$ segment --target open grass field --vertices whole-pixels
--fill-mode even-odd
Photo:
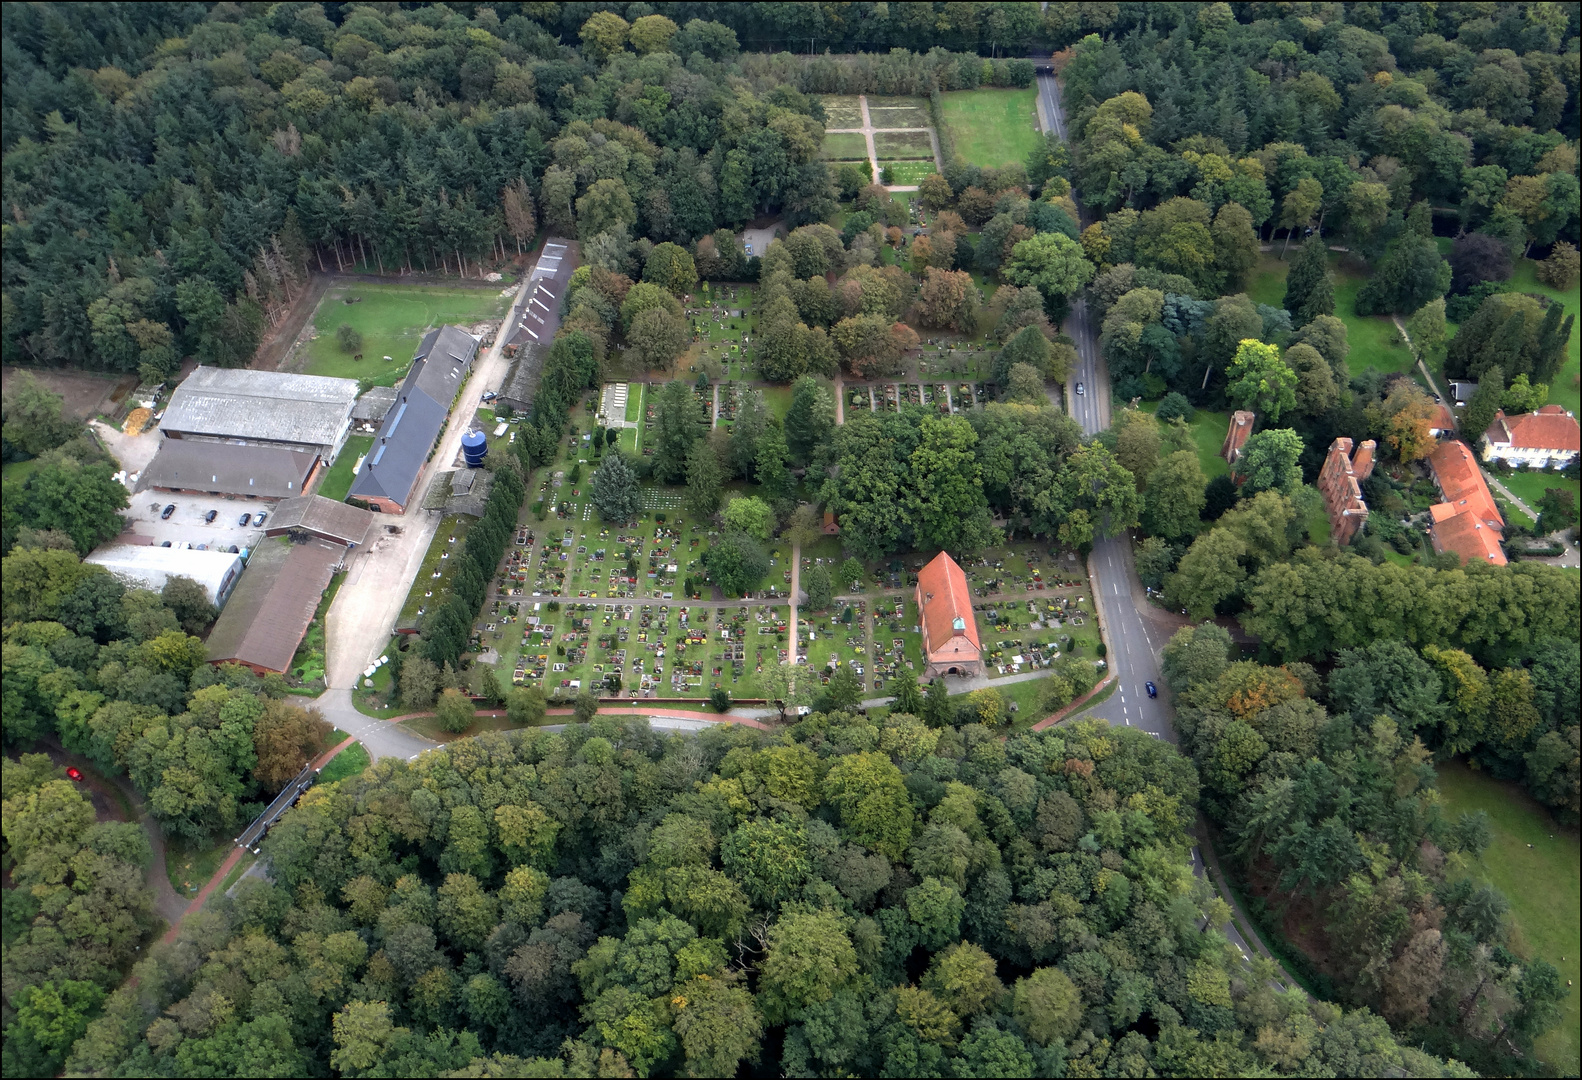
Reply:
[[[888,170],[890,174],[890,182],[895,185],[913,185],[920,184],[923,178],[936,171],[933,160],[907,160],[905,161],[881,161],[881,170]]]
[[[496,288],[447,288],[408,285],[356,284],[329,288],[314,315],[313,326],[318,335],[307,344],[299,369],[308,374],[359,379],[366,386],[394,384],[404,375],[425,329],[445,323],[471,324],[502,316],[509,300]],[[334,335],[341,324],[350,325],[362,334],[361,362],[340,348]]]
[[[1582,414],[1582,369],[1582,326],[1574,326],[1566,348],[1566,357],[1560,372],[1551,385],[1549,400],[1562,405],[1574,414]],[[1512,285],[1517,291],[1535,293],[1559,301],[1568,315],[1578,316],[1578,322],[1582,324],[1582,299],[1576,286],[1566,290],[1557,290],[1539,281],[1536,276],[1536,262],[1525,259],[1520,261],[1512,279]]]
[[[370,435],[349,436],[334,464],[324,475],[316,494],[338,501],[344,500],[355,477],[355,465],[372,447],[374,436]]]
[[[1493,827],[1493,842],[1469,872],[1499,889],[1509,901],[1512,947],[1520,956],[1545,958],[1559,969],[1560,978],[1573,983],[1582,977],[1582,928],[1577,915],[1582,906],[1582,850],[1576,830],[1557,825],[1549,813],[1516,784],[1498,782],[1456,760],[1439,767],[1439,785],[1448,817],[1479,810],[1487,811]],[[1582,1015],[1576,989],[1561,1004],[1561,1021],[1537,1043],[1538,1052],[1554,1075],[1578,1075]]]
[[[1036,89],[1030,88],[1022,90],[988,89],[949,92],[942,95],[943,119],[957,154],[969,163],[985,167],[998,167],[1011,163],[1023,163],[1040,142],[1035,103]]]
[[[876,132],[874,138],[878,156],[882,159],[933,159],[932,139],[927,131],[905,131],[903,132]]]
[[[821,152],[821,156],[827,160],[836,161],[858,161],[867,159],[866,138],[861,134],[846,132],[834,132],[825,135]]]
[[[1370,368],[1388,373],[1406,372],[1415,367],[1415,360],[1410,350],[1401,342],[1399,332],[1388,316],[1360,316],[1356,314],[1355,300],[1366,279],[1360,275],[1336,268],[1334,289],[1336,309],[1335,313],[1347,326],[1349,347],[1348,366],[1353,378]]]
[[[1286,279],[1289,269],[1289,261],[1282,261],[1276,253],[1261,253],[1256,267],[1248,279],[1246,293],[1255,302],[1277,307],[1283,306]]]

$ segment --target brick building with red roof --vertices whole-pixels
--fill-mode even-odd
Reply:
[[[1473,455],[1465,443],[1453,440],[1442,442],[1429,459],[1435,482],[1446,501],[1431,507],[1431,535],[1436,552],[1455,552],[1464,564],[1474,561],[1503,567],[1507,561],[1500,547],[1505,524]]]
[[[970,602],[970,590],[962,568],[947,554],[942,552],[919,572],[916,596],[923,638],[924,678],[951,675],[969,676],[983,674],[981,645]]]
[[[1582,430],[1577,419],[1558,404],[1548,404],[1535,412],[1509,417],[1502,411],[1497,412],[1494,420],[1485,433],[1484,461],[1501,460],[1512,465],[1521,464],[1537,468],[1561,467],[1575,459],[1582,450]]]

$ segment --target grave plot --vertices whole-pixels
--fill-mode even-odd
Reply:
[[[826,116],[826,129],[859,128],[862,124],[861,106],[858,97],[854,95],[820,95],[820,100],[824,107]]]
[[[876,131],[874,138],[876,151],[882,163],[925,160],[931,164],[933,160],[933,147],[929,132],[925,131]],[[922,126],[927,127],[926,116]],[[876,128],[879,122],[875,119]]]
[[[898,672],[907,667],[921,677],[921,636],[918,629],[915,603],[903,596],[875,597],[870,648],[871,669],[865,674],[865,688],[872,693],[881,693]]]
[[[867,95],[867,102],[870,121],[875,129],[916,128],[930,128],[930,122],[927,101],[921,98],[911,97],[892,97],[877,95]]]
[[[937,171],[933,160],[880,160],[881,174],[888,169],[889,183],[894,186],[919,186],[924,178]]]

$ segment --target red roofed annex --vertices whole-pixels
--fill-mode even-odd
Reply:
[[[1461,441],[1448,441],[1441,444],[1429,460],[1435,481],[1446,501],[1431,507],[1432,523],[1431,530],[1435,551],[1454,551],[1464,564],[1475,561],[1497,566],[1506,565],[1507,561],[1500,547],[1505,524],[1470,449]]]
[[[946,675],[977,675],[982,673],[981,645],[970,602],[970,591],[962,568],[946,553],[942,552],[919,571],[916,596],[922,627],[924,658],[923,679]]]

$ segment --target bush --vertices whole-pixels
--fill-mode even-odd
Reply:
[[[731,708],[731,698],[729,693],[722,688],[714,688],[710,695],[710,703],[717,712],[724,713]]]
[[[578,723],[588,723],[598,713],[599,703],[597,696],[585,690],[578,693],[574,699],[573,707],[575,718]]]
[[[1177,392],[1170,392],[1162,399],[1155,413],[1157,419],[1161,422],[1167,422],[1178,418],[1189,424],[1195,419],[1195,409],[1185,396]]]
[[[336,331],[336,338],[338,346],[347,353],[356,353],[360,351],[363,345],[363,337],[355,328],[348,324],[341,324]]]

